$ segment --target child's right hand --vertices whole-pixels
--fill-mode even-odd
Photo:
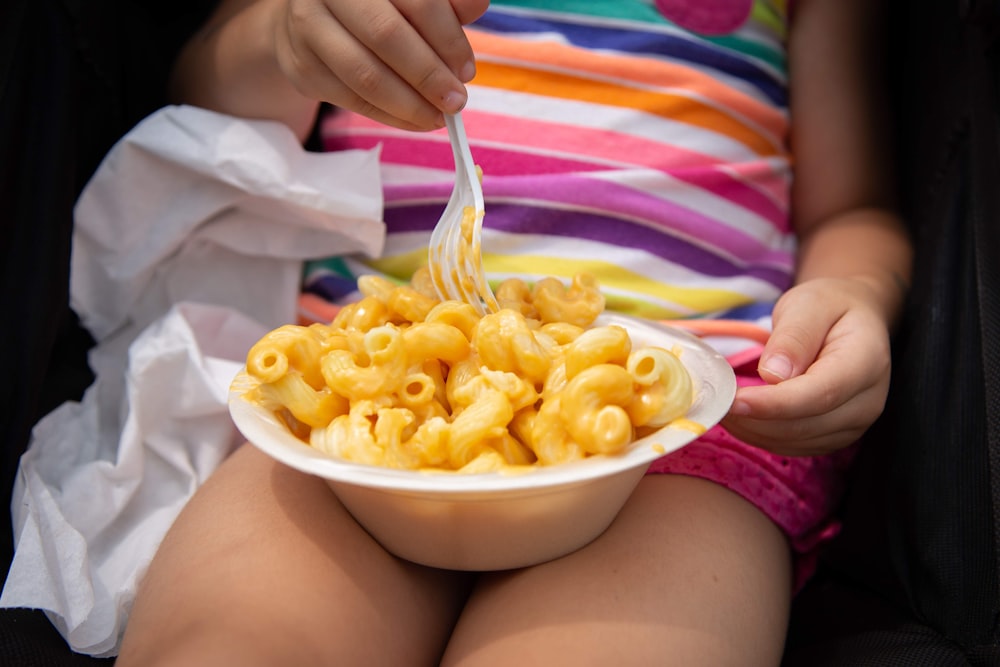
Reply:
[[[280,0],[274,22],[274,49],[280,69],[303,95],[363,114],[375,120],[403,129],[428,130],[443,126],[443,113],[455,113],[463,107],[468,97],[464,86],[475,74],[474,55],[461,26],[479,18],[487,8],[489,0]]]

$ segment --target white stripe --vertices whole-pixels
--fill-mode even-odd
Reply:
[[[591,128],[597,130],[614,132],[663,144],[666,136],[672,145],[723,161],[743,162],[761,158],[758,154],[742,143],[716,132],[633,109],[542,96],[516,91],[496,89],[472,85],[466,109],[481,111],[534,121],[540,121]]]
[[[725,198],[663,173],[651,170],[631,170],[590,173],[590,177],[620,184],[661,200],[680,206],[712,220],[721,225],[741,232],[763,244],[774,247],[785,235],[768,220],[752,211]]]

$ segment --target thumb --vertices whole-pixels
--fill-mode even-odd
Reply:
[[[828,328],[821,315],[821,310],[811,306],[809,302],[792,298],[778,302],[773,315],[773,330],[762,352],[758,366],[758,374],[766,383],[775,384],[800,375],[805,372],[817,357],[823,344]],[[785,295],[790,296],[794,293],[790,292]]]

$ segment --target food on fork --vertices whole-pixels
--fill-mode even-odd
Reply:
[[[276,412],[299,438],[327,454],[354,462],[402,469],[477,472],[553,464],[619,453],[638,437],[674,422],[691,429],[684,417],[693,403],[693,382],[676,351],[652,346],[634,348],[628,331],[619,325],[594,325],[604,308],[604,298],[594,278],[581,274],[568,286],[551,277],[531,285],[510,278],[496,288],[499,310],[480,317],[469,303],[438,299],[427,271],[422,269],[408,285],[398,285],[378,276],[363,276],[358,283],[363,299],[342,309],[329,325],[285,325],[267,334],[250,349],[246,372],[259,383],[247,397]]]

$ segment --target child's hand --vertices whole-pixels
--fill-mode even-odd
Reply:
[[[489,0],[281,0],[273,23],[275,53],[282,72],[303,95],[363,114],[381,122],[405,129],[429,130],[443,125],[442,112],[458,112],[468,99],[464,85],[475,75],[474,55],[461,26],[483,15]]]
[[[774,329],[762,355],[758,372],[768,385],[738,388],[733,408],[722,423],[735,436],[779,454],[790,455],[813,455],[829,453],[852,444],[876,419],[884,407],[888,390],[891,364],[888,327],[875,304],[871,289],[863,281],[847,279],[816,279],[799,284],[782,296],[774,310]]]

